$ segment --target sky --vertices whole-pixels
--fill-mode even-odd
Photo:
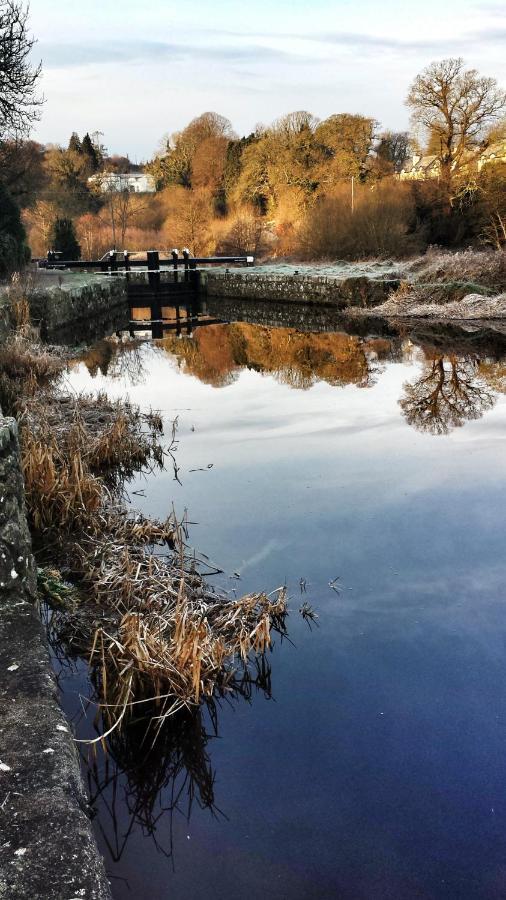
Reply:
[[[376,118],[383,128],[403,130],[409,126],[409,114],[403,102],[414,76],[433,60],[462,55],[468,65],[506,85],[506,4],[501,0],[403,0],[233,0],[178,2],[167,0],[86,0],[32,0],[30,11],[31,32],[37,39],[33,57],[43,63],[42,89],[45,99],[41,120],[32,136],[41,142],[66,144],[71,133],[101,132],[108,152],[126,154],[138,162],[151,157],[164,136],[180,129],[198,114],[211,109],[229,118],[237,134],[248,134],[260,123],[267,124],[287,112],[306,109],[321,119],[338,112],[358,113]]]

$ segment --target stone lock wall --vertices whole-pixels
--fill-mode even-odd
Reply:
[[[392,291],[399,287],[399,280],[374,278],[363,275],[342,278],[320,275],[310,275],[280,274],[242,271],[220,272],[207,271],[201,274],[202,291],[210,297],[238,298],[250,300],[327,305],[340,309],[345,309],[349,307],[374,307],[384,302]]]
[[[113,277],[105,275],[84,275],[76,273],[61,279],[61,283],[48,283],[48,287],[40,287],[29,296],[31,320],[40,327],[41,337],[45,340],[64,340],[73,343],[100,337],[109,330],[127,326],[129,316],[126,281],[123,276]]]

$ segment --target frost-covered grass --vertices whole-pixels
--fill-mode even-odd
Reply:
[[[264,263],[248,268],[240,267],[216,267],[212,270],[221,273],[227,271],[245,275],[279,275],[324,276],[339,279],[354,277],[385,278],[398,278],[408,271],[406,262],[377,260],[349,262],[338,260],[334,262],[311,263],[283,262]]]
[[[506,251],[478,251],[470,250],[455,252],[433,250],[407,264],[405,271],[411,276],[410,280],[427,283],[471,282],[500,291],[506,289]]]
[[[428,318],[442,320],[479,320],[502,319],[506,318],[506,292],[486,296],[478,293],[468,293],[460,299],[450,301],[445,303],[435,302],[420,289],[419,291],[396,292],[383,304],[374,309],[374,315],[393,317],[405,317]],[[356,314],[367,311],[357,310]]]

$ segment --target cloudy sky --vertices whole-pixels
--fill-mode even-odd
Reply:
[[[44,63],[43,90],[46,100],[42,118],[34,136],[44,142],[67,142],[70,132],[101,131],[108,149],[141,160],[152,155],[163,134],[182,128],[193,116],[210,109],[229,117],[238,133],[248,133],[260,122],[267,123],[283,113],[304,108],[323,119],[334,112],[356,112],[376,117],[385,128],[406,129],[409,117],[403,102],[411,80],[428,62],[448,56],[463,56],[468,64],[506,84],[506,6],[502,0],[381,0],[231,0],[180,2],[169,0],[92,0],[63,3],[59,0],[31,0],[31,28],[38,41],[34,55]]]

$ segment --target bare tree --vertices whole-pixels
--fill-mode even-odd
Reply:
[[[450,58],[430,64],[422,73],[418,75],[411,86],[406,103],[412,110],[412,120],[414,125],[422,128],[431,139],[431,146],[439,160],[442,177],[449,185],[454,174],[467,159],[470,151],[478,148],[492,122],[499,117],[506,107],[506,93],[499,88],[496,79],[481,77],[475,69],[464,69],[463,58]]]
[[[35,43],[28,31],[28,7],[24,7],[20,0],[0,0],[0,139],[9,136],[28,134],[31,126],[39,117],[39,109],[43,100],[36,94],[36,87],[41,71],[41,63],[33,67],[30,61],[30,53]]]
[[[125,250],[125,238],[128,227],[133,224],[141,212],[145,210],[147,205],[145,197],[124,186],[111,183],[102,182],[102,194],[105,199],[103,210],[107,215],[98,217],[111,227],[113,245],[117,250],[117,241],[119,237],[120,249]]]

